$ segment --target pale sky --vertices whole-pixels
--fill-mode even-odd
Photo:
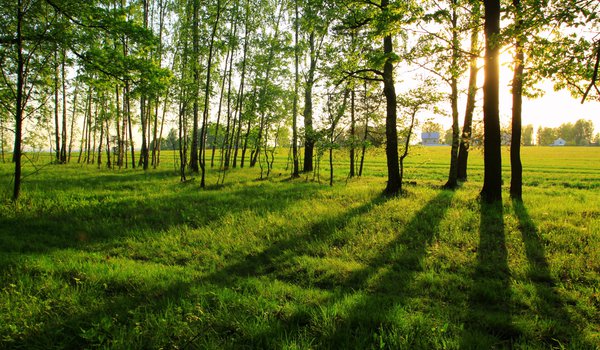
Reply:
[[[551,127],[556,127],[563,123],[569,122],[573,123],[579,119],[592,120],[594,124],[596,133],[600,132],[600,102],[588,98],[584,104],[580,104],[580,99],[573,98],[568,91],[560,91],[556,92],[552,90],[552,84],[543,84],[544,88],[547,92],[543,97],[531,100],[527,99],[523,101],[523,125],[533,124],[536,130],[539,125]],[[503,104],[509,108],[503,108],[501,113],[510,115],[511,111],[511,96],[508,94],[508,102]],[[548,86],[549,91],[545,88]]]
[[[569,122],[573,123],[580,119],[592,120],[595,128],[594,134],[600,133],[600,102],[594,100],[593,92],[582,105],[580,99],[573,98],[567,90],[554,91],[552,81],[543,81],[536,87],[545,91],[544,96],[534,99],[523,98],[522,125],[533,124],[535,133],[539,126],[550,127],[557,127],[562,124]],[[501,122],[504,126],[510,124],[512,109],[512,96],[510,92],[510,87],[512,76],[510,65],[501,65],[500,100],[500,110]],[[482,90],[479,89],[477,99],[477,107],[475,111],[474,119],[479,120],[483,119],[482,110]],[[462,93],[459,99],[459,115],[461,129],[463,124],[466,96]],[[433,121],[441,124],[447,129],[451,127],[452,122],[450,117],[436,116]],[[482,68],[478,77],[478,86],[482,87],[484,79]],[[449,92],[449,87],[441,82],[440,87],[441,91]],[[449,111],[449,102],[439,106]],[[463,81],[459,89],[466,89]],[[404,89],[399,84],[400,92]],[[421,117],[427,117],[425,112]],[[508,55],[505,59],[510,59]]]

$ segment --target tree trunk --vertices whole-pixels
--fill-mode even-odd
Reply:
[[[408,156],[408,152],[410,144],[410,138],[411,138],[415,122],[415,118],[417,113],[417,109],[412,112],[411,119],[411,121],[405,142],[403,154],[400,157],[400,178],[403,179],[404,171],[404,161],[407,156]]]
[[[399,169],[398,143],[397,130],[397,105],[393,71],[394,68],[391,56],[393,54],[392,35],[388,35],[383,38],[384,52],[387,57],[384,66],[383,78],[384,82],[384,94],[386,98],[386,152],[388,176],[387,186],[384,192],[390,195],[396,195],[400,193],[402,189],[401,179]],[[386,9],[388,4],[388,0],[382,0],[381,4],[382,8]]]
[[[355,136],[356,132],[355,107],[355,90],[353,86],[351,93],[351,113],[350,136],[350,150],[349,154],[350,168],[349,176],[354,178],[355,174]]]
[[[180,175],[180,181],[185,183],[186,179],[185,169],[187,164],[186,141],[185,124],[186,104],[184,96],[186,95],[182,88],[180,95],[180,100],[178,122],[179,150],[180,165],[179,169]]]
[[[2,163],[5,163],[5,148],[4,150],[5,143],[4,124],[4,123],[1,119],[0,121],[0,155]]]
[[[310,59],[310,66],[307,74],[307,78],[305,88],[305,103],[303,117],[304,117],[305,135],[305,142],[303,171],[308,172],[313,171],[313,163],[315,139],[313,127],[313,104],[312,97],[315,77],[314,77],[317,65],[317,53],[315,47],[315,34],[313,30],[309,37]]]
[[[293,168],[292,177],[294,178],[299,177],[298,145],[298,131],[297,124],[298,102],[299,74],[299,21],[298,0],[295,0],[295,45],[294,49],[295,63],[294,62],[295,70],[294,91],[292,117],[292,146]]]
[[[141,96],[140,99],[140,116],[142,131],[142,141],[140,153],[140,157],[138,165],[142,166],[143,170],[148,170],[148,156],[147,137],[146,130],[147,132],[146,100],[146,96]]]
[[[102,151],[104,132],[104,125],[102,120],[99,121],[100,129],[100,136],[98,148],[97,163],[98,168],[100,168],[102,163]]]
[[[223,137],[223,141],[221,149],[221,164],[223,164],[225,170],[229,167],[229,158],[228,154],[229,146],[229,136],[232,131],[232,123],[231,102],[233,94],[232,91],[232,82],[233,62],[236,50],[235,46],[233,45],[234,41],[232,39],[232,44],[230,50],[231,52],[229,64],[228,81],[227,104],[227,118],[226,129]],[[236,38],[237,36],[237,14],[238,8],[236,4],[232,22],[233,20],[233,37]],[[216,142],[217,135],[215,135],[215,144]],[[233,119],[235,120],[235,115],[233,115]]]
[[[198,152],[198,139],[199,117],[199,69],[199,53],[200,47],[199,40],[199,0],[193,0],[192,21],[192,51],[193,53],[192,58],[193,84],[193,124],[192,135],[191,152],[189,166],[191,171],[195,173],[199,173]]]
[[[500,0],[484,0],[485,16],[485,27],[486,43],[485,66],[484,101],[484,181],[481,193],[482,199],[487,202],[492,202],[501,201],[502,197],[502,176],[500,122],[499,117],[499,46],[498,39],[500,32]]]
[[[245,91],[244,92],[247,64],[247,59],[249,35],[249,30],[248,25],[249,21],[250,5],[249,1],[247,0],[245,5],[244,34],[244,43],[242,65],[242,69],[238,101],[236,110],[237,118],[237,130],[235,134],[235,141],[233,141],[233,133],[232,136],[232,143],[230,147],[230,152],[232,147],[234,147],[233,166],[235,168],[237,164],[237,160],[240,140],[242,127],[242,119],[244,107],[244,103]],[[227,157],[229,160],[229,155]]]
[[[365,124],[364,133],[362,141],[362,145],[361,156],[358,174],[359,177],[362,176],[365,156],[366,150],[367,145],[366,144],[368,137],[369,112],[368,103],[368,94],[367,83],[368,82],[364,81],[364,97],[365,119]]]
[[[66,58],[66,53],[64,48],[61,54],[61,70],[62,92],[62,125],[60,157],[60,162],[64,164],[67,162],[67,126],[66,91],[66,76],[65,72]]]
[[[260,121],[259,130],[256,143],[256,147],[251,156],[250,167],[254,167],[257,161],[257,158],[260,153],[261,144],[266,118],[266,108],[263,106],[260,107],[261,113]],[[279,35],[280,25],[281,19],[283,15],[284,4],[281,4],[280,10],[276,20],[274,32],[271,38],[272,45],[271,43],[269,50],[268,62],[272,62],[275,52],[275,40]],[[266,68],[264,83],[260,95],[259,103],[264,105],[265,101],[266,92],[271,84],[270,77],[272,65],[268,64]]]
[[[240,167],[243,168],[244,167],[245,157],[247,150],[248,145],[248,141],[251,129],[251,120],[248,120],[247,130],[244,139],[244,144],[242,150],[240,163]]]
[[[225,65],[222,77],[219,101],[217,116],[215,135],[212,143],[211,160],[211,168],[215,167],[214,166],[214,159],[216,151],[217,138],[219,129],[220,121],[222,110],[222,104],[224,95],[227,72],[228,72],[229,59],[230,51],[228,50],[225,61]]]
[[[22,36],[23,8],[22,0],[17,0],[17,25],[16,32],[17,66],[17,77],[15,119],[15,138],[13,156],[13,160],[15,164],[13,195],[13,201],[15,202],[19,199],[21,184],[21,166],[22,154],[21,150],[22,136],[23,106],[24,73],[23,40]]]
[[[464,121],[459,149],[457,165],[457,177],[458,181],[467,181],[467,168],[470,145],[471,145],[473,115],[475,107],[475,102],[477,90],[477,81],[478,67],[477,63],[479,55],[479,27],[480,13],[479,2],[474,2],[472,10],[472,21],[473,28],[471,33],[470,66],[470,73],[468,87],[466,107]]]
[[[128,123],[129,137],[129,141],[131,152],[131,164],[132,168],[135,168],[135,154],[133,138],[133,131],[131,119],[131,110],[130,97],[129,84],[130,83],[126,82],[125,89],[125,95],[126,107],[127,111],[126,112]]]
[[[458,73],[460,41],[458,35],[458,21],[456,9],[457,4],[457,0],[451,0],[452,10],[452,15],[451,19],[452,31],[452,53],[451,72],[452,76],[451,81],[451,99],[452,121],[452,134],[451,157],[448,180],[444,186],[446,189],[454,189],[458,186],[457,173],[458,168],[457,163],[460,136],[458,119],[459,115],[458,108]]]
[[[515,38],[515,52],[514,73],[512,85],[513,110],[512,111],[512,127],[510,153],[511,167],[511,179],[510,194],[511,198],[518,200],[522,200],[522,166],[520,154],[522,126],[522,101],[524,61],[523,39],[519,29],[523,26],[523,21],[521,17],[521,0],[513,0],[513,4],[515,8],[515,15],[517,27]]]
[[[221,0],[217,0],[217,12],[214,24],[212,29],[211,38],[209,46],[209,53],[207,65],[207,71],[205,91],[204,107],[201,133],[200,138],[200,156],[199,163],[201,170],[201,181],[200,185],[203,189],[205,185],[206,161],[205,157],[206,145],[206,138],[208,127],[208,118],[210,98],[211,76],[214,43],[221,13]]]
[[[60,137],[59,114],[59,71],[58,52],[58,48],[55,48],[54,57],[55,70],[54,81],[54,111],[55,133],[55,159],[58,164],[61,160],[60,151]]]
[[[110,141],[110,131],[109,133],[110,127],[109,121],[110,120],[106,119],[106,144],[107,164],[107,168],[109,168],[109,170],[112,166],[111,158]]]
[[[159,141],[157,145],[157,154],[156,159],[155,168],[159,166],[160,165],[161,147],[161,142],[163,134],[164,128],[164,124],[166,116],[167,109],[169,105],[169,98],[168,91],[166,95],[165,95],[161,119],[160,128],[158,138]]]
[[[69,162],[70,163],[73,144],[74,131],[75,121],[77,117],[77,101],[79,86],[76,82],[75,86],[72,109],[72,115],[70,127],[69,143],[68,147],[67,162]]]
[[[87,143],[87,129],[88,131],[87,125],[89,116],[91,112],[92,87],[89,85],[88,91],[88,95],[86,103],[84,115],[82,128],[82,132],[78,158],[77,163],[81,163],[83,154]]]
[[[242,63],[242,69],[238,100],[236,106],[234,114],[237,115],[237,123],[234,118],[234,124],[232,132],[230,147],[226,156],[226,160],[228,163],[232,150],[234,153],[232,166],[235,168],[237,164],[237,159],[240,139],[242,126],[242,118],[244,102],[245,92],[244,90],[245,86],[246,69],[247,47],[247,34],[246,34],[244,46],[244,51]]]
[[[88,115],[87,132],[86,143],[87,141],[86,154],[86,164],[88,164],[92,161],[91,157],[92,151],[92,139],[93,125],[92,123],[96,116],[92,114],[92,107],[93,99],[90,103],[90,110]],[[96,108],[97,110],[97,106],[96,104]],[[95,144],[95,139],[94,142]]]
[[[140,115],[142,130],[142,143],[141,145],[139,165],[142,165],[143,170],[147,170],[149,165],[149,138],[147,133],[150,123],[150,115],[149,111],[150,99],[147,97],[146,92],[142,91],[140,98]],[[148,29],[148,19],[149,15],[148,6],[148,0],[143,0],[143,25],[144,29]]]

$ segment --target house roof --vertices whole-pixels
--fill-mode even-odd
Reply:
[[[425,132],[421,134],[422,139],[438,138],[440,137],[440,133],[438,132]]]

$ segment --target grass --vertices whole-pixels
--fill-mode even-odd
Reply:
[[[511,202],[505,190],[505,201],[493,207],[477,201],[482,179],[482,161],[480,153],[472,151],[470,180],[455,192],[440,189],[447,174],[449,148],[417,148],[408,163],[406,193],[398,198],[382,197],[385,161],[379,149],[370,152],[363,179],[347,179],[347,160],[337,154],[335,186],[327,186],[325,161],[320,185],[311,175],[290,181],[283,154],[277,161],[273,177],[260,181],[258,169],[231,170],[223,186],[216,186],[216,171],[209,172],[208,189],[200,190],[197,180],[181,184],[172,164],[165,163],[159,170],[99,170],[93,165],[48,165],[25,179],[22,200],[15,206],[9,201],[11,164],[0,165],[0,349],[116,348],[238,349],[242,348],[305,349],[311,348],[466,349],[512,348],[523,349],[598,349],[600,340],[600,148],[523,148],[524,178],[524,203]],[[505,181],[508,185],[509,167],[505,164]],[[24,174],[36,171],[29,163]]]

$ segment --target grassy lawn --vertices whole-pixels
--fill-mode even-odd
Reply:
[[[323,158],[319,183],[312,173],[291,181],[285,169],[287,154],[279,155],[270,179],[259,180],[260,169],[238,169],[228,172],[223,186],[216,186],[217,170],[208,172],[208,189],[199,189],[199,179],[181,184],[168,151],[159,170],[98,170],[95,165],[45,165],[44,161],[26,165],[22,199],[16,206],[10,202],[12,164],[0,164],[0,349],[109,348],[245,349],[372,348],[407,349],[551,349],[600,349],[600,148],[524,147],[524,203],[513,203],[505,190],[503,203],[493,206],[481,204],[477,199],[484,173],[481,152],[471,152],[469,181],[456,191],[441,190],[448,171],[449,147],[416,148],[407,165],[405,194],[395,199],[380,196],[385,184],[385,160],[382,149],[369,152],[363,178],[347,180],[348,160],[337,154],[335,186],[328,187],[328,162]],[[505,185],[509,184],[508,150],[504,152]]]

